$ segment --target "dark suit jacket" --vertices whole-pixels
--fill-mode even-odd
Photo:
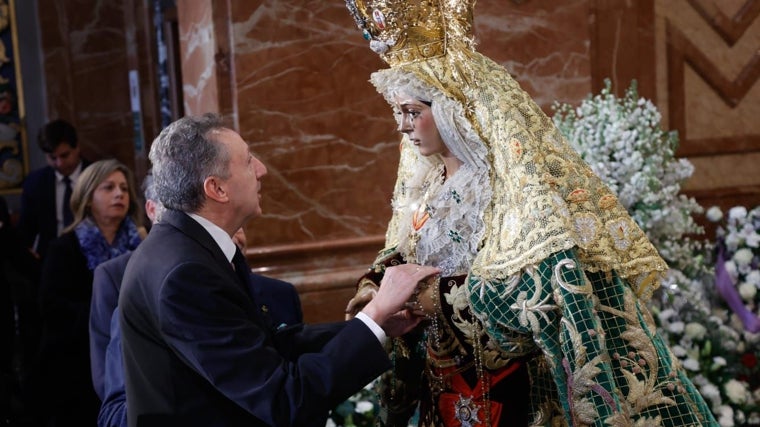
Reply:
[[[127,266],[119,301],[128,404],[129,426],[170,425],[209,426],[301,426],[324,425],[327,412],[391,366],[385,351],[369,328],[360,320],[299,328],[287,328],[275,337],[269,330],[254,301],[216,243],[204,228],[186,214],[171,210],[164,213],[161,222],[154,226],[146,239],[134,252]]]
[[[38,313],[36,299],[32,300],[36,295],[36,285],[39,278],[40,265],[38,260],[32,255],[22,243],[18,229],[13,226],[8,208],[5,199],[0,195],[0,317],[0,342],[5,349],[0,357],[2,372],[11,372],[14,353],[16,346],[16,316],[18,316],[21,329],[21,335],[26,341],[29,324],[37,320],[37,315],[32,319],[27,309],[30,301],[34,301],[33,313]],[[22,347],[28,361],[33,359],[28,353],[36,349],[36,342],[34,347]]]
[[[40,403],[47,407],[49,414],[57,418],[59,423],[77,425],[92,424],[96,419],[99,407],[99,401],[89,381],[82,381],[90,375],[88,325],[93,275],[88,266],[74,231],[62,235],[51,243],[48,254],[43,264],[40,285],[40,296],[43,331],[40,347],[40,369],[34,374],[39,375],[35,385],[40,393]]]
[[[96,267],[93,274],[92,297],[90,306],[89,327],[89,338],[91,373],[94,389],[101,401],[105,399],[104,382],[106,349],[111,337],[110,328],[111,318],[117,303],[123,275],[128,261],[132,252],[128,252],[102,263]]]
[[[38,235],[37,252],[41,258],[45,257],[49,243],[57,237],[56,192],[55,194],[56,183],[55,170],[50,166],[45,166],[30,173],[24,180],[21,197],[21,209],[19,221],[19,225],[24,243],[27,247],[32,247]],[[82,171],[91,163],[82,159]]]
[[[118,310],[116,302],[126,262],[132,253],[128,253],[100,265],[95,269],[95,275],[91,316],[91,350],[93,370],[93,383],[103,391],[101,397],[102,403],[98,419],[98,427],[127,427],[126,408],[126,397],[123,362],[121,351],[121,333],[118,321]],[[271,324],[283,333],[288,334],[287,325],[302,323],[302,310],[298,294],[293,284],[251,273],[249,283],[249,290]],[[103,347],[93,348],[94,345],[100,345],[108,332],[101,329],[109,327],[106,322],[111,311],[114,311],[110,320],[110,340]],[[95,359],[105,357],[105,367],[97,370],[100,377],[96,377]]]
[[[113,335],[111,331],[111,319],[117,304],[122,280],[127,263],[131,256],[131,251],[98,265],[94,271],[89,324],[91,373],[94,388],[101,401],[105,400],[104,380],[105,376],[106,350]],[[251,273],[249,283],[249,288],[260,308],[262,315],[269,319],[272,327],[276,329],[291,325],[302,323],[303,317],[299,294],[291,283]],[[121,356],[117,365],[121,367]]]

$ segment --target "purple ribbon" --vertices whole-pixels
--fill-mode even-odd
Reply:
[[[750,311],[746,306],[742,300],[733,281],[725,267],[725,263],[724,248],[721,246],[718,251],[716,266],[716,284],[718,291],[734,313],[739,317],[743,324],[745,330],[754,333],[760,332],[760,318]]]

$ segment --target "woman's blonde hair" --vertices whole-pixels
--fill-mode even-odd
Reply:
[[[127,216],[131,217],[133,221],[138,228],[142,226],[142,208],[140,204],[135,189],[135,183],[133,175],[131,171],[127,166],[115,159],[108,159],[95,162],[83,170],[78,179],[73,189],[70,201],[70,206],[74,216],[72,223],[63,231],[67,232],[72,230],[85,219],[92,215],[91,206],[93,195],[97,187],[111,175],[114,171],[119,171],[123,173],[126,179],[128,187],[129,201]]]

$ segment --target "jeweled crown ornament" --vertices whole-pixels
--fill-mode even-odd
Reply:
[[[453,45],[462,45],[468,49],[474,49],[474,40],[472,34],[472,11],[476,0],[346,0],[346,5],[366,39],[370,41],[370,48],[380,55],[391,67],[407,63],[416,62],[445,55]]]

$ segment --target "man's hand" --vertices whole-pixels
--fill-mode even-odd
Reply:
[[[425,316],[415,312],[411,309],[405,308],[390,316],[381,326],[388,337],[398,337],[403,335],[415,328],[422,320],[426,318]]]
[[[439,273],[439,268],[410,264],[387,267],[378,292],[362,311],[369,316],[385,331],[388,336],[398,336],[409,331],[421,321],[422,317],[416,315],[409,310],[404,308],[407,302],[417,288],[419,282],[431,275]]]

